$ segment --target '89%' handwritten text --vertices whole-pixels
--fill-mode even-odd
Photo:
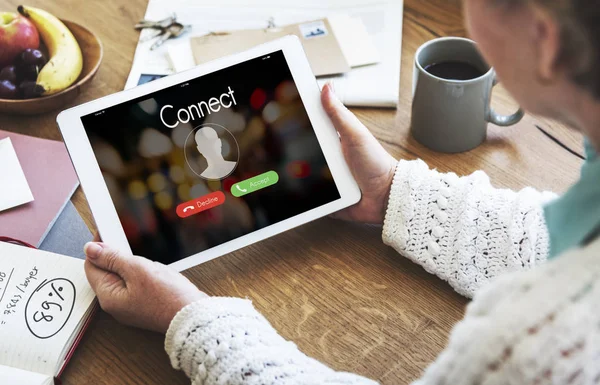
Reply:
[[[62,278],[56,278],[49,280],[44,280],[33,293],[27,302],[25,309],[25,319],[30,332],[35,336],[41,339],[49,338],[57,334],[66,324],[74,308],[76,296],[76,288],[70,280]]]

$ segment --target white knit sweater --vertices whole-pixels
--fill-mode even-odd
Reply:
[[[463,178],[430,170],[422,161],[400,161],[392,187],[383,230],[383,239],[400,253],[447,281],[460,293],[469,296],[478,293],[468,308],[464,319],[453,331],[447,348],[416,383],[420,385],[501,384],[600,384],[600,242],[569,253],[533,270],[529,269],[544,262],[548,251],[548,239],[541,206],[554,195],[527,189],[517,192],[494,189],[482,171]],[[183,308],[173,320],[167,333],[165,346],[174,367],[182,370],[198,385],[284,384],[371,385],[375,382],[353,374],[336,372],[301,353],[293,343],[284,340],[247,300],[215,297],[202,300]]]

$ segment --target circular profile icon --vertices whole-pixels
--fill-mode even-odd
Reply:
[[[230,175],[235,169],[239,161],[239,146],[233,134],[223,126],[212,123],[207,123],[193,129],[187,137],[184,148],[184,156],[188,165],[193,172],[200,177],[209,180],[220,180]]]

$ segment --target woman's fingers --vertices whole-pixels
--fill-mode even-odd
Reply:
[[[382,146],[379,142],[352,112],[348,110],[334,94],[332,87],[328,84],[322,90],[322,104],[340,135],[342,150],[347,163],[362,193],[361,201],[356,205],[337,213],[334,217],[364,222],[382,224],[386,206],[387,208],[387,197],[390,190],[394,171],[397,162]]]
[[[114,273],[122,278],[126,280],[133,270],[137,265],[137,257],[126,255],[101,243],[93,242],[89,242],[85,245],[84,250],[88,262],[98,268],[105,271]]]
[[[161,332],[166,332],[173,317],[185,306],[207,296],[185,277],[167,266],[147,260],[143,258],[122,253],[102,243],[89,242],[85,247],[86,258],[85,265],[85,270],[89,283],[96,294],[103,309],[120,321],[130,325]]]
[[[125,284],[121,277],[114,273],[102,269],[94,265],[88,260],[86,260],[84,266],[86,276],[90,285],[99,298],[103,299],[105,295],[110,294],[117,288],[125,288]]]

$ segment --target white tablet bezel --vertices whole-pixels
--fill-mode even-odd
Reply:
[[[57,116],[57,121],[97,226],[103,241],[118,249],[131,253],[131,249],[97,161],[81,121],[81,117],[160,90],[276,51],[282,50],[303,102],[341,197],[340,199],[271,225],[175,262],[170,265],[180,271],[205,262],[334,212],[357,203],[360,199],[361,193],[344,159],[338,135],[320,103],[320,90],[298,37],[288,36],[240,53],[213,61],[182,72],[63,111]]]

